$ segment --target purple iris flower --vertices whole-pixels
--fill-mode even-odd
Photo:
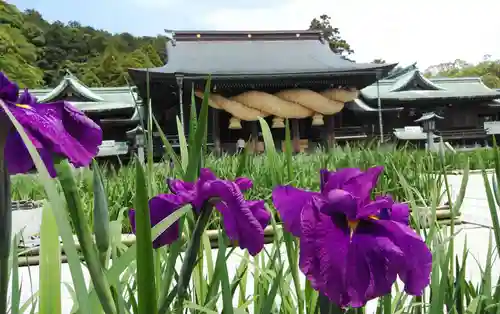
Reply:
[[[245,200],[242,192],[252,188],[253,184],[251,180],[246,178],[237,178],[234,182],[217,178],[209,169],[203,168],[200,173],[200,177],[195,183],[187,182],[177,179],[168,180],[170,191],[174,194],[161,194],[154,197],[149,201],[150,217],[153,226],[180,208],[188,204],[192,205],[195,211],[200,212],[207,201],[213,201],[217,210],[222,214],[224,229],[229,238],[239,244],[240,248],[247,249],[251,255],[255,255],[261,251],[264,245],[264,229],[269,223],[271,216],[265,207],[264,201],[260,200],[253,201]],[[179,238],[179,224],[176,222],[162,233],[153,243],[154,249],[170,244]],[[130,208],[129,215],[132,228],[135,233],[135,210]]]
[[[50,103],[37,103],[37,99],[26,90],[19,96],[19,87],[8,79],[6,75],[0,72],[0,98],[23,127],[26,133],[39,152],[51,176],[55,177],[54,157],[59,156],[67,159],[76,167],[88,166],[93,158],[98,152],[98,148],[102,141],[102,131],[93,121],[67,102],[61,101]],[[34,164],[21,137],[14,127],[9,124],[6,116],[0,107],[0,123],[9,126],[5,129],[7,138],[0,141],[5,141],[4,156],[9,174],[25,173],[34,168]]]
[[[290,186],[279,186],[273,190],[273,202],[284,224],[284,228],[300,239],[300,268],[314,288],[326,296],[334,303],[341,307],[362,307],[368,300],[388,294],[398,275],[405,284],[405,291],[412,295],[421,295],[425,287],[429,284],[432,261],[432,254],[419,235],[409,227],[409,209],[406,204],[396,203],[388,196],[377,197],[372,201],[370,196],[384,167],[373,167],[364,172],[358,169],[348,168],[333,172],[321,170],[320,175],[321,189],[320,193],[301,190]]]

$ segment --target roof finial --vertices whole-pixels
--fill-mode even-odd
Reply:
[[[325,42],[325,38],[324,33],[325,32],[321,31],[319,33],[319,39],[322,44],[326,43]]]
[[[65,71],[66,75],[64,76],[69,76],[73,77],[74,76],[69,69],[65,69]]]
[[[175,32],[172,30],[164,29],[164,30],[166,34],[167,40],[171,42],[173,46],[176,46],[176,41]]]

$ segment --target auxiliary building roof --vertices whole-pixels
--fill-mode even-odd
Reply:
[[[377,99],[379,94],[381,99],[386,100],[411,101],[417,100],[444,99],[471,99],[475,98],[486,99],[491,99],[500,98],[500,92],[485,86],[480,77],[463,77],[451,78],[445,77],[431,78],[427,78],[419,70],[415,68],[395,76],[380,80],[377,87],[376,83],[365,88],[360,91],[360,98],[373,101]]]
[[[137,107],[141,107],[141,100],[137,92],[127,86],[119,87],[105,87],[93,88],[87,87],[84,83],[80,81],[72,74],[68,72],[54,89],[30,89],[29,92],[36,97],[39,102],[50,102],[65,98],[68,92],[79,94],[80,101],[70,101],[70,103],[80,110],[87,112],[100,112],[120,110],[134,111],[132,119],[137,118]]]

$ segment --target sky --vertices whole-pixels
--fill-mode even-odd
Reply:
[[[323,14],[329,15],[334,26],[339,28],[341,35],[351,46],[355,52],[352,58],[358,62],[369,62],[377,58],[406,65],[416,62],[421,69],[444,62],[462,59],[471,62],[480,62],[486,54],[500,60],[500,0],[424,0],[412,1],[390,0],[355,0],[343,1],[321,0],[183,0],[15,0],[10,2],[22,10],[30,8],[38,10],[49,21],[59,20],[65,22],[73,20],[85,25],[114,32],[128,32],[135,35],[155,35],[164,33],[164,29],[177,30],[291,30],[307,29],[312,19]]]

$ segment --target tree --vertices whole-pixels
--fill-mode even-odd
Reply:
[[[490,56],[486,55],[483,59],[483,61],[476,64],[472,64],[460,59],[457,59],[452,62],[447,62],[432,66],[426,70],[426,74],[431,77],[473,77],[480,77],[485,85],[491,88],[500,88],[500,60],[492,60]]]
[[[331,25],[331,20],[330,16],[324,14],[319,17],[319,19],[314,18],[311,22],[309,30],[318,30],[323,32],[323,35],[326,41],[328,41],[329,45],[333,52],[342,55],[349,55],[354,52],[349,44],[345,40],[341,38],[339,29]]]
[[[122,56],[114,46],[109,46],[105,51],[102,56],[99,60],[99,64],[94,69],[95,73],[101,82],[106,82],[106,86],[123,86],[127,84],[126,76],[126,72],[122,67]]]
[[[98,76],[91,70],[88,70],[87,72],[86,70],[82,76],[80,76],[80,80],[86,85],[90,87],[101,87],[102,85],[102,83]]]
[[[22,86],[33,88],[44,86],[52,87],[57,85],[68,70],[75,74],[86,84],[90,86],[113,86],[126,85],[128,76],[127,67],[148,67],[164,65],[166,37],[162,36],[153,37],[149,36],[137,37],[129,33],[115,34],[83,25],[77,21],[71,21],[66,24],[58,21],[52,23],[45,20],[39,12],[31,9],[21,12],[15,6],[0,0],[0,69]]]
[[[35,46],[26,39],[21,28],[24,24],[24,20],[23,15],[19,12],[15,6],[6,3],[2,1],[0,5],[0,69],[11,79],[15,81],[22,87],[39,87],[43,84],[42,71],[33,65],[37,59],[37,50]]]
[[[145,54],[153,65],[154,66],[158,67],[164,65],[164,63],[154,48],[151,44],[148,44],[148,45],[141,47],[141,51]]]

